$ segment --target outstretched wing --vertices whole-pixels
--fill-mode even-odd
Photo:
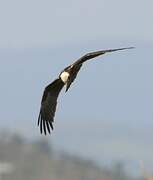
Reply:
[[[75,62],[70,66],[65,69],[70,68],[70,75],[67,82],[66,87],[66,93],[70,87],[70,86],[75,79],[83,63],[90,59],[91,59],[104,54],[109,52],[113,52],[122,50],[131,49],[135,47],[129,47],[125,48],[111,49],[107,50],[95,51],[96,52],[87,53],[87,54],[83,56]]]
[[[88,60],[96,57],[104,54],[110,52],[120,51],[121,50],[132,49],[135,47],[129,47],[125,48],[112,49],[97,51],[94,52],[88,53],[83,56],[75,62],[73,64],[74,66],[80,64],[81,64]]]
[[[54,120],[55,113],[57,104],[57,99],[60,92],[64,85],[64,83],[59,79],[57,79],[54,81],[45,88],[44,93],[42,98],[40,111],[38,119],[38,126],[40,126],[40,132],[43,133],[43,131],[46,136],[47,132],[47,130],[49,134],[50,133],[52,128],[53,131],[53,124],[52,124]]]

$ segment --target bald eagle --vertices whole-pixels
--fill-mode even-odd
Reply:
[[[68,91],[71,85],[77,76],[78,73],[84,62],[85,62],[88,60],[104,54],[107,53],[112,52],[129,49],[131,49],[134,47],[129,47],[125,48],[112,49],[97,51],[85,54],[85,55],[80,58],[72,64],[67,67],[63,70],[62,70],[57,79],[56,79],[50,84],[45,88],[42,98],[39,116],[38,119],[38,126],[40,126],[40,131],[42,135],[43,131],[46,136],[47,132],[50,134],[51,132],[51,128],[53,131],[53,125],[54,119],[57,103],[57,99],[61,90],[62,90],[63,86],[66,85],[66,92]]]

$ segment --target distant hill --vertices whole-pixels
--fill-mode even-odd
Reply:
[[[13,168],[12,171],[7,174],[2,174],[4,180],[63,180],[127,180],[132,178],[127,176],[122,167],[117,166],[111,170],[106,169],[102,169],[98,166],[92,162],[87,160],[82,160],[81,158],[72,156],[62,152],[55,153],[50,146],[46,140],[42,139],[37,140],[30,142],[22,136],[15,134],[11,135],[6,132],[0,135],[0,172],[4,172],[1,169],[1,164],[6,163],[10,163]]]

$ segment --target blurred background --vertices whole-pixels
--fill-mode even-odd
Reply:
[[[143,161],[147,170],[153,172],[153,133],[152,129],[153,125],[153,85],[152,81],[153,73],[153,13],[152,9],[153,5],[153,0],[105,0],[83,1],[79,0],[75,1],[65,0],[66,1],[52,0],[0,0],[0,108],[0,178],[3,180],[22,180],[26,179],[33,180],[37,179],[68,180],[73,178],[78,180],[99,179],[105,180],[136,179],[143,179],[143,174],[139,161]],[[62,92],[58,100],[58,106],[55,119],[54,130],[50,136],[41,136],[37,125],[37,121],[41,99],[45,86],[54,80],[62,69],[79,58],[86,53],[97,50],[113,48],[127,47],[135,45],[135,49],[119,52],[111,53],[97,58],[84,64],[76,80],[73,84],[68,93]]]

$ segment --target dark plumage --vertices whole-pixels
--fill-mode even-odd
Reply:
[[[99,51],[89,53],[83,56],[75,62],[69,66],[64,69],[60,74],[59,77],[50,84],[45,88],[44,93],[42,98],[40,111],[38,119],[38,126],[40,126],[40,132],[45,134],[46,136],[47,132],[50,133],[51,133],[51,128],[53,131],[53,125],[56,108],[57,104],[57,100],[58,96],[64,85],[66,85],[66,93],[75,79],[78,73],[84,62],[85,62],[88,60],[104,54],[110,52],[111,52],[128,49],[132,49],[134,47],[129,47],[127,48],[112,49]]]

